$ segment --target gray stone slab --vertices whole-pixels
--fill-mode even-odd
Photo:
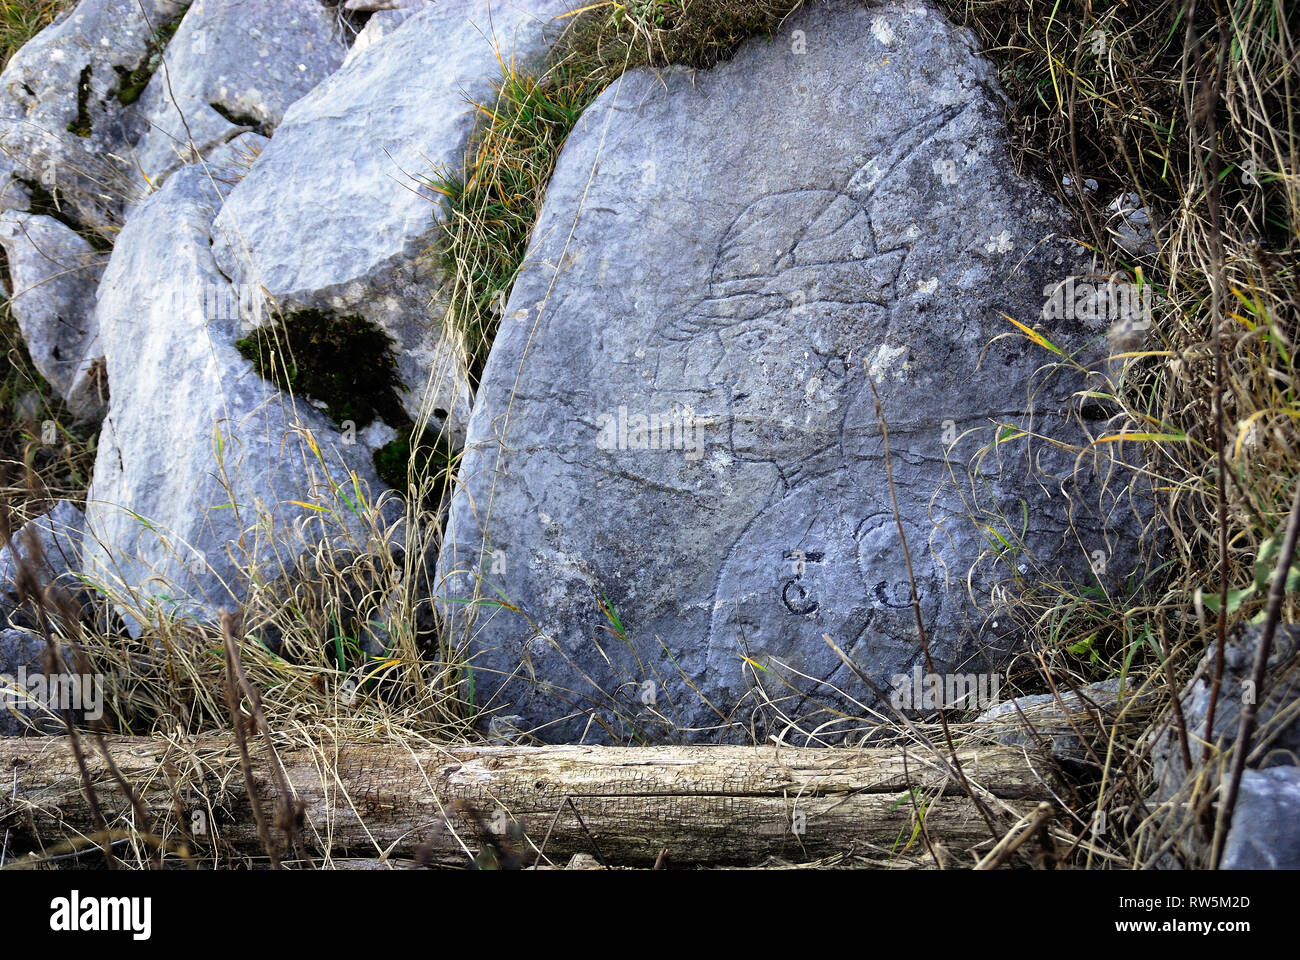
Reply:
[[[1026,341],[1002,314],[1035,324],[1054,285],[1088,270],[1057,202],[1015,173],[1002,136],[1002,106],[992,66],[928,3],[809,3],[772,39],[754,39],[710,72],[633,70],[596,100],[568,139],[482,379],[439,567],[444,615],[475,666],[471,691],[478,710],[518,715],[548,739],[763,739],[794,719],[806,729],[880,704],[824,643],[829,634],[884,691],[924,662],[891,500],[871,381],[887,415],[899,506],[937,671],[993,671],[1018,640],[1005,614],[1018,582],[1052,577],[1115,588],[1136,564],[1134,527],[1119,513],[1111,530],[1094,514],[1111,506],[1067,451],[1023,439],[992,449],[1001,422],[1077,442],[1081,433],[1063,414],[1080,377],[1041,370],[1055,355]],[[1054,343],[1081,353],[1104,332],[1105,321],[1063,318],[1042,321]],[[963,518],[976,494],[978,519],[1027,550],[999,552],[994,536]],[[950,484],[946,453],[958,472],[975,466],[978,478]]]

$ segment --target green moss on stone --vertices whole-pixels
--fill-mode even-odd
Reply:
[[[67,131],[79,137],[86,138],[91,135],[92,129],[89,111],[89,98],[92,91],[91,81],[92,75],[92,67],[88,65],[80,72],[77,89],[77,114],[76,119],[67,125]]]
[[[378,476],[394,490],[405,491],[408,485],[408,465],[414,461],[415,478],[433,478],[447,468],[453,455],[451,446],[439,431],[427,428],[416,434],[414,425],[408,422],[398,429],[398,435],[394,440],[376,450],[372,457]]]
[[[130,105],[137,101],[161,64],[164,50],[177,31],[185,14],[189,8],[188,4],[179,14],[158,28],[150,42],[149,51],[143,61],[134,68],[129,70],[118,65],[114,68],[120,77],[115,96],[122,105]]]
[[[403,386],[397,374],[397,358],[393,338],[358,314],[335,316],[315,309],[295,312],[274,323],[258,328],[235,344],[262,377],[298,395],[323,403],[329,416],[339,425],[350,420],[360,429],[378,417],[395,426],[409,422],[398,395]]]

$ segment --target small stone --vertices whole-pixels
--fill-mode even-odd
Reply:
[[[1246,770],[1243,775],[1228,837],[1224,849],[1221,867],[1225,870],[1257,869],[1280,870],[1300,870],[1300,781],[1300,768],[1292,765],[1261,770]]]
[[[47,216],[12,212],[0,216],[0,242],[7,257],[13,290],[9,301],[34,365],[77,419],[88,420],[102,413],[106,395],[93,312],[96,290],[107,259],[65,224]]]
[[[1148,208],[1143,207],[1137,193],[1125,193],[1115,198],[1107,208],[1111,215],[1106,223],[1107,230],[1121,247],[1131,254],[1139,256],[1153,255],[1158,249],[1155,241],[1152,217]]]

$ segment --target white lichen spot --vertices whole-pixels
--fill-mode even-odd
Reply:
[[[991,236],[989,242],[985,244],[985,251],[991,254],[1001,254],[1009,252],[1015,247],[1010,238],[1010,234],[1008,230],[1003,230],[1000,234]]]
[[[872,35],[883,44],[887,46],[893,43],[895,39],[895,35],[889,23],[882,17],[875,17],[872,22],[871,31]]]
[[[938,277],[932,277],[925,280],[919,281],[917,285],[917,292],[926,296],[931,295],[937,290],[938,284]]]
[[[905,345],[894,346],[887,344],[881,344],[867,362],[867,369],[872,379],[878,381],[884,379],[887,374],[897,379],[903,379],[906,373],[906,364],[898,364],[899,360],[905,357],[908,351]]]
[[[876,159],[872,158],[855,173],[848,184],[849,192],[870,191],[875,189],[885,172]]]
[[[549,525],[553,522],[551,516],[543,512],[539,512],[538,517],[543,524]]]
[[[942,184],[947,185],[956,185],[958,181],[957,174],[956,165],[954,161],[950,159],[940,159],[934,161],[932,165],[933,172],[939,177]]]
[[[915,240],[920,238],[921,234],[921,230],[917,224],[913,223],[905,231],[905,237],[910,240]]]

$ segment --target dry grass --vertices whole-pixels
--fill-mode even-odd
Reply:
[[[429,255],[438,261],[445,277],[442,294],[447,302],[446,321],[462,334],[470,361],[470,378],[476,386],[510,290],[523,260],[528,240],[562,144],[585,107],[592,101],[600,88],[561,66],[540,77],[527,76],[506,65],[494,101],[478,105],[481,126],[462,174],[442,171],[430,178],[430,186],[445,198],[445,217],[438,240]]]
[[[1262,612],[1265,590],[1250,590],[1257,560],[1282,536],[1297,472],[1295,348],[1300,301],[1297,271],[1300,183],[1297,179],[1297,23],[1283,2],[1182,3],[1163,0],[1120,4],[969,1],[948,4],[973,29],[998,64],[1013,105],[1008,113],[1015,154],[1028,174],[1042,177],[1074,211],[1104,272],[1152,285],[1157,293],[1151,335],[1118,334],[1115,361],[1092,386],[1111,414],[1099,443],[1121,434],[1143,445],[1146,474],[1154,483],[1165,565],[1142,595],[1122,599],[1064,590],[1022,610],[1036,640],[1023,659],[1022,681],[1029,690],[1069,688],[1106,675],[1129,674],[1134,688],[1159,689],[1167,705],[1161,725],[1178,722],[1169,701],[1216,639]],[[1143,865],[1165,841],[1167,811],[1145,808],[1144,725],[1118,730],[1094,802],[1113,828],[1109,841],[1126,865]],[[1154,215],[1157,245],[1153,253],[1134,255],[1116,241],[1117,218],[1105,205],[1118,192],[1134,192]],[[1062,178],[1098,181],[1095,193],[1062,188]],[[1222,744],[1203,757],[1207,773],[1223,761]],[[1294,595],[1287,595],[1279,615],[1288,623],[1296,618]],[[1190,805],[1208,804],[1213,792],[1203,788]]]
[[[661,67],[675,64],[707,69],[728,56],[748,37],[773,33],[787,16],[802,5],[803,0],[634,0],[626,3],[605,2],[582,7],[583,13],[574,18],[557,47],[557,58],[579,68],[588,81],[603,87],[629,69],[642,66]]]
[[[5,0],[0,6],[0,71],[6,66],[11,55],[54,19],[57,14],[70,5],[71,0]]]

